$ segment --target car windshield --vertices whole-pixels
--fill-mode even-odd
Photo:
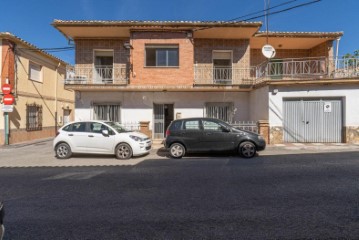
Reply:
[[[114,122],[105,122],[105,123],[114,129],[116,129],[114,130],[119,133],[126,132],[130,132],[118,123]]]

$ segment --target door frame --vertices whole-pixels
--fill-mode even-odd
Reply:
[[[172,112],[173,110],[173,117],[172,122],[175,118],[175,104],[173,101],[172,103],[170,102],[162,103],[164,102],[153,102],[152,120],[152,133],[153,139],[163,139],[165,137],[165,133],[166,129],[165,129],[164,130],[163,134],[163,138],[155,138],[155,115],[154,113],[155,109],[155,105],[164,105],[162,106],[168,105],[172,105],[173,107]],[[164,115],[164,124],[165,124],[166,121],[165,117],[165,113]],[[164,129],[165,127],[165,125],[164,126]]]

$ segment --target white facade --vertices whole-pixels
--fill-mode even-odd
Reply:
[[[282,127],[283,125],[283,99],[288,98],[313,98],[317,99],[336,98],[341,98],[343,101],[343,122],[344,126],[359,126],[359,109],[358,105],[359,87],[356,85],[333,85],[329,86],[300,86],[292,87],[272,86],[269,90],[268,94],[269,104],[269,123],[271,127],[279,126]]]
[[[75,120],[84,120],[93,119],[93,103],[97,104],[101,103],[106,104],[121,104],[121,122],[129,122],[150,121],[150,127],[152,130],[153,122],[153,104],[173,104],[174,108],[174,116],[180,115],[181,118],[196,117],[201,117],[205,116],[205,104],[211,102],[221,103],[226,102],[234,103],[234,121],[238,121],[257,120],[255,119],[250,119],[249,98],[249,93],[245,92],[100,92],[82,92],[76,96],[76,101]]]

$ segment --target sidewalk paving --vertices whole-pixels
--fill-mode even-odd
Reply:
[[[76,155],[70,159],[62,160],[57,159],[52,148],[52,142],[53,138],[48,138],[5,146],[0,146],[0,168],[34,167],[71,167],[94,166],[134,166],[148,159],[169,160],[168,155],[162,144],[156,143],[154,144],[151,152],[147,155],[140,157],[136,157],[125,161],[116,159],[114,156],[108,155]],[[266,150],[259,152],[259,157],[264,156],[299,154],[311,154],[335,152],[359,152],[359,144],[331,143],[287,143],[285,144],[279,144],[267,145]],[[212,156],[210,155],[203,156],[188,156],[192,158],[207,158]],[[236,157],[236,155],[230,155],[229,157]],[[212,157],[220,157],[218,154]],[[229,156],[223,156],[225,159]]]
[[[266,146],[266,150],[280,149],[295,150],[307,150],[305,149],[314,150],[314,149],[318,150],[323,149],[321,150],[334,149],[355,149],[359,150],[359,143],[350,144],[348,143],[285,143],[283,144],[271,144]],[[34,145],[45,142],[49,142],[53,140],[54,138],[50,137],[52,138],[47,138],[34,140],[8,145],[0,145],[0,149],[8,149],[19,148],[27,146]],[[155,143],[151,146],[153,150],[157,150],[164,147],[163,144],[159,143]]]

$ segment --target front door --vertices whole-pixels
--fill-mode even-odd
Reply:
[[[170,123],[174,120],[174,105],[172,104],[154,104],[154,139],[163,139],[165,136],[165,132]]]

